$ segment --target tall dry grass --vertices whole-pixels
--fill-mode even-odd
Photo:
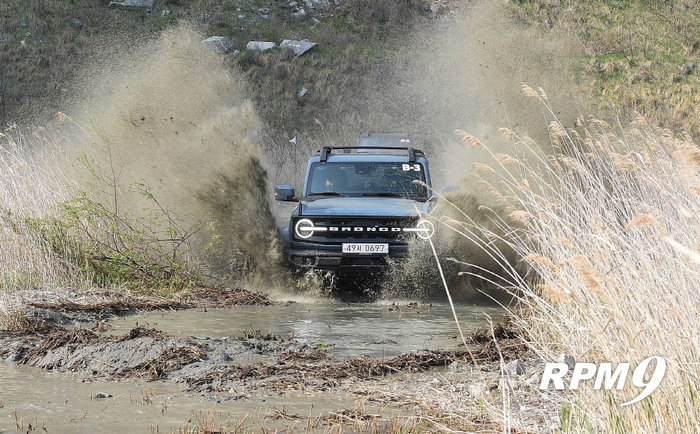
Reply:
[[[592,381],[585,382],[570,398],[561,413],[561,429],[565,432],[647,433],[656,432],[696,432],[700,411],[697,396],[700,373],[700,337],[700,264],[698,250],[700,239],[700,148],[689,139],[649,126],[640,118],[627,128],[613,127],[599,120],[585,120],[575,132],[554,121],[548,126],[556,153],[546,156],[540,153],[531,141],[504,128],[502,132],[514,140],[519,155],[494,155],[493,185],[511,209],[509,221],[493,217],[508,234],[505,240],[531,269],[525,276],[504,260],[508,283],[493,279],[518,294],[527,315],[520,318],[532,339],[532,345],[547,361],[554,361],[560,352],[573,354],[578,362],[631,362],[633,368],[648,356],[662,356],[668,362],[667,372],[660,386],[649,398],[629,406],[620,406],[637,396],[643,389],[631,385],[631,373],[623,390],[593,390]],[[525,87],[525,94],[537,99],[550,109],[544,92]],[[482,247],[496,258],[503,257],[498,249],[487,243]],[[496,237],[495,233],[473,226],[474,234]],[[503,409],[504,421],[513,416],[510,407]]]
[[[46,217],[58,217],[59,213],[58,204],[69,199],[71,190],[66,177],[52,168],[50,153],[45,153],[41,156],[31,151],[33,137],[22,132],[19,127],[13,125],[0,134],[0,290],[28,289],[48,284],[67,283],[74,277],[70,264],[65,263],[46,247],[46,243],[40,242],[27,227],[28,219],[38,219]]]

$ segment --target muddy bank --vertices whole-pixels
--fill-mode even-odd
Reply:
[[[191,309],[195,322],[210,309],[259,306],[266,310],[274,304],[266,295],[241,289],[211,286],[199,288],[171,299],[144,296],[126,292],[61,290],[57,291],[39,290],[16,294],[11,302],[23,314],[24,328],[18,331],[0,331],[0,359],[47,370],[76,373],[90,380],[117,380],[135,378],[151,381],[158,380],[183,383],[192,391],[222,393],[246,387],[295,388],[324,388],[336,386],[346,379],[360,380],[400,373],[420,372],[438,366],[495,363],[530,356],[526,346],[520,341],[512,323],[503,320],[492,332],[474,332],[470,338],[469,347],[444,348],[398,354],[393,357],[380,357],[357,356],[330,351],[336,344],[295,338],[293,326],[288,337],[252,329],[238,330],[236,336],[211,337],[204,330],[204,336],[179,336],[138,324],[148,324],[146,313]],[[393,303],[385,308],[387,312],[397,312],[399,318],[431,310],[433,306],[408,302],[403,306]],[[362,315],[362,307],[338,306],[322,306],[321,311],[335,311],[345,320]],[[115,319],[139,314],[135,327],[120,331]],[[398,345],[391,338],[362,344]],[[381,324],[388,329],[390,320],[382,319]],[[288,316],[290,311],[280,311],[281,315]],[[247,315],[252,312],[242,310],[239,314]],[[307,325],[311,320],[305,318],[301,322]],[[200,334],[202,328],[190,330]]]
[[[111,335],[104,322],[99,322],[89,328],[64,327],[41,319],[30,319],[28,328],[21,332],[1,332],[0,359],[47,370],[78,374],[88,381],[102,381],[134,379],[183,383],[188,391],[217,396],[217,399],[237,399],[245,395],[246,391],[263,388],[273,390],[323,390],[341,385],[345,381],[360,381],[403,373],[423,372],[436,366],[461,371],[467,366],[478,366],[483,372],[496,371],[500,363],[518,359],[526,359],[532,355],[522,341],[513,336],[501,335],[497,342],[482,333],[471,336],[468,348],[417,351],[390,358],[382,359],[366,356],[339,361],[328,354],[331,345],[309,345],[291,336],[283,337],[251,330],[241,332],[239,336],[218,338],[174,336],[153,328],[139,326],[122,335]]]
[[[7,293],[5,303],[10,309],[20,313],[28,320],[34,320],[35,325],[43,321],[49,324],[64,325],[94,322],[125,315],[134,315],[146,312],[165,310],[224,308],[235,306],[265,306],[273,304],[266,295],[237,288],[214,286],[201,286],[189,291],[167,298],[155,296],[148,296],[127,291],[94,290],[82,291],[71,288],[64,288],[57,290],[38,289],[27,291]]]
[[[442,403],[457,398],[461,403],[497,400],[502,393],[523,394],[522,403],[542,395],[537,388],[543,365],[525,346],[522,332],[503,319],[491,330],[471,333],[467,349],[450,336],[448,306],[419,305],[407,302],[363,304],[354,305],[323,300],[315,303],[273,302],[234,290],[222,290],[200,298],[202,304],[193,309],[179,310],[192,304],[152,304],[160,307],[153,312],[142,299],[102,300],[97,307],[94,296],[88,304],[74,295],[69,303],[61,305],[32,300],[25,330],[0,332],[0,358],[8,369],[31,369],[75,379],[86,385],[94,384],[90,399],[103,391],[117,394],[123,385],[139,384],[173,388],[181,391],[162,399],[169,407],[185,401],[224,405],[267,406],[275,421],[296,420],[300,408],[285,411],[283,403],[301,402],[312,407],[326,396],[343,396],[347,404],[323,417],[338,417],[338,423],[362,421],[351,402],[373,403],[413,414],[440,414]],[[495,426],[493,416],[470,413],[471,403],[460,417],[475,427]],[[551,426],[548,408],[523,415],[536,427]],[[249,323],[274,311],[277,328],[260,325],[243,330]],[[217,309],[204,307],[225,305],[233,300],[258,302],[256,306]],[[402,335],[424,334],[428,340],[417,340],[408,346]],[[459,305],[464,322],[473,309]],[[131,317],[118,313],[144,311],[151,312]],[[354,339],[349,339],[344,329],[350,329]],[[484,323],[484,317],[467,328]],[[20,397],[6,394],[5,400]],[[86,309],[91,302],[95,310]],[[90,317],[92,321],[76,321]]]

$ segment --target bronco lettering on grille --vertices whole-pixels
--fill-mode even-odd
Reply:
[[[351,227],[341,227],[332,226],[328,227],[328,232],[339,232],[337,231],[346,232],[353,232],[351,231],[360,232],[365,232],[363,231],[372,232],[377,232],[375,231],[384,232],[401,232],[403,228],[397,227],[390,227],[392,228],[384,227],[361,227],[357,226]]]

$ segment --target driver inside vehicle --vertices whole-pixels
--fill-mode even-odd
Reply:
[[[325,191],[330,192],[343,192],[347,187],[347,174],[342,170],[329,170],[326,175],[325,184]]]

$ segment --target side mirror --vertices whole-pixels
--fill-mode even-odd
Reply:
[[[295,191],[294,187],[287,185],[276,185],[274,191],[275,199],[279,201],[295,201]]]

